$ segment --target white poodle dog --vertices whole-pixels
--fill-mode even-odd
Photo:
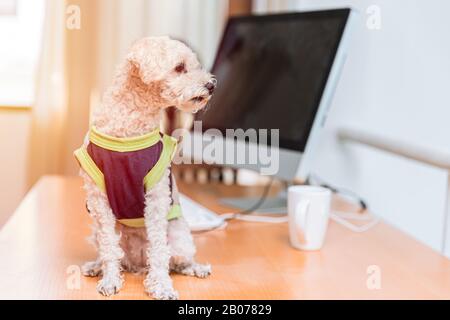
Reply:
[[[194,260],[195,248],[187,223],[175,206],[178,204],[176,184],[170,170],[170,164],[176,145],[174,139],[159,132],[161,113],[166,107],[174,106],[185,112],[195,112],[204,107],[209,100],[216,85],[216,79],[201,67],[193,51],[181,42],[165,37],[149,37],[138,41],[132,46],[124,62],[118,67],[112,86],[106,91],[101,105],[93,114],[92,125],[83,146],[74,153],[81,167],[80,174],[84,179],[84,188],[87,194],[87,207],[94,222],[94,227],[92,239],[98,250],[98,258],[94,261],[85,263],[81,269],[85,276],[102,276],[97,285],[97,291],[107,296],[117,293],[123,285],[122,270],[133,272],[147,271],[144,283],[146,291],[156,299],[178,299],[178,293],[174,290],[169,271],[202,278],[210,275],[211,266],[199,264]]]

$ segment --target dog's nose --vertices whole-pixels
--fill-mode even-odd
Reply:
[[[209,94],[212,94],[214,91],[216,86],[215,83],[211,82],[207,82],[205,86],[206,88],[209,92]]]

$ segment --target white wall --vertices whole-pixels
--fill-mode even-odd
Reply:
[[[367,199],[373,211],[389,222],[437,250],[441,251],[444,233],[444,210],[447,175],[444,171],[361,146],[344,146],[336,140],[335,129],[342,126],[350,126],[406,141],[437,148],[450,149],[450,28],[450,1],[386,0],[377,1],[355,0],[301,0],[289,2],[293,7],[304,10],[327,7],[352,6],[360,11],[360,21],[354,33],[346,64],[332,104],[315,169],[318,174],[333,184],[355,190]],[[365,10],[372,5],[377,5],[381,11],[381,30],[369,30],[366,25],[368,15]]]

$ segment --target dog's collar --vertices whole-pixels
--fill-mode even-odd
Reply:
[[[98,146],[108,150],[120,152],[128,152],[141,150],[153,146],[161,140],[161,136],[160,132],[158,128],[144,135],[135,137],[125,138],[119,138],[107,135],[98,131],[94,126],[92,126],[89,133],[89,138],[90,142]]]

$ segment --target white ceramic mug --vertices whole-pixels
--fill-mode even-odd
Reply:
[[[291,186],[288,190],[288,206],[289,232],[291,245],[296,248],[302,250],[319,250],[323,245],[327,229],[330,212],[331,192],[329,189],[315,186]]]

